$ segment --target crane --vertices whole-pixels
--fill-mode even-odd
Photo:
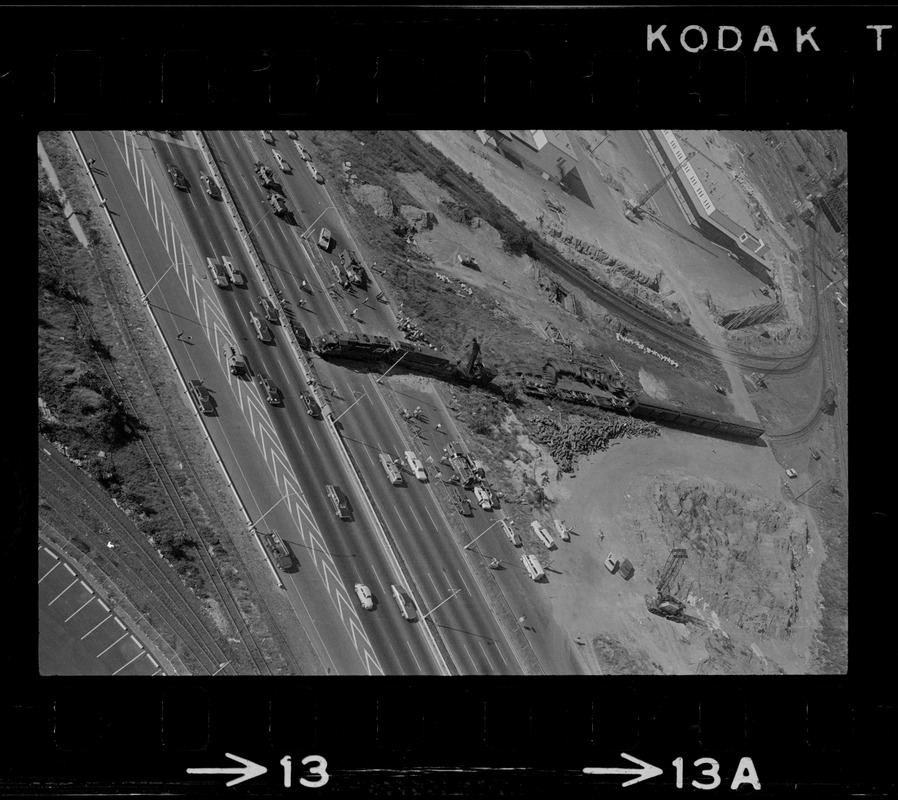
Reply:
[[[691,158],[697,154],[693,150],[680,164],[649,189],[635,201],[627,200],[625,204],[625,213],[628,219],[633,220],[639,213],[641,209],[656,192],[660,189],[683,167],[688,164]]]
[[[655,596],[645,594],[645,599],[649,612],[673,621],[685,623],[693,620],[684,612],[684,604],[669,592],[675,583],[687,555],[685,548],[673,548],[670,552],[668,559],[661,572],[657,586],[657,592]]]

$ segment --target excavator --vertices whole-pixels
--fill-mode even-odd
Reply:
[[[645,595],[645,599],[648,610],[652,613],[674,622],[683,623],[698,622],[700,621],[685,613],[685,604],[670,593],[670,589],[674,585],[683,563],[687,556],[685,548],[673,548],[664,567],[661,572],[655,595]]]

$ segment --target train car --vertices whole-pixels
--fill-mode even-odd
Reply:
[[[747,422],[722,418],[689,409],[685,409],[663,401],[640,397],[631,415],[661,422],[666,422],[709,433],[722,433],[748,439],[756,439],[764,434],[764,430]]]
[[[417,350],[400,342],[396,348],[395,355],[397,359],[401,356],[402,360],[398,366],[408,371],[420,372],[425,374],[434,375],[446,378],[451,378],[453,374],[453,366],[447,358]]]
[[[393,346],[389,339],[383,336],[354,333],[332,331],[317,338],[314,343],[313,350],[324,357],[343,358],[367,361],[379,361],[386,357],[391,351]]]

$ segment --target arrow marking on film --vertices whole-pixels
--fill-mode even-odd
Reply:
[[[229,753],[225,753],[227,757],[235,761],[241,762],[244,766],[240,767],[212,768],[187,768],[187,774],[237,774],[242,776],[229,781],[224,785],[228,786],[233,786],[242,782],[259,776],[268,772],[267,768],[251,761]]]
[[[632,774],[638,776],[623,783],[622,788],[656,776],[662,774],[663,770],[637,758],[621,752],[622,757],[636,764],[641,765],[637,768],[629,768],[625,767],[615,768],[584,768],[583,772],[587,774]]]

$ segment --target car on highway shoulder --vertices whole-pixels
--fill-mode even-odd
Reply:
[[[291,173],[292,169],[290,165],[283,156],[278,150],[273,150],[272,152],[281,170],[286,173]]]
[[[275,142],[272,131],[270,130],[262,130],[261,133],[263,140],[272,146]]]
[[[218,260],[211,257],[207,257],[207,268],[209,271],[215,284],[222,288],[226,288],[229,284],[229,280],[228,275],[223,266]]]
[[[293,140],[297,140],[298,138],[296,131],[292,130],[289,130],[285,131],[288,137]]]
[[[407,450],[405,453],[406,460],[411,471],[419,481],[426,482],[428,478],[422,463],[412,450]]]
[[[311,156],[306,148],[299,142],[295,140],[294,144],[302,159],[306,162],[311,161]]]
[[[169,164],[167,170],[174,186],[180,190],[188,191],[189,187],[185,177],[178,167],[173,164]]]
[[[188,388],[196,403],[203,414],[215,414],[215,407],[211,396],[208,390],[200,380],[191,380],[187,382]]]
[[[311,161],[307,161],[307,166],[314,179],[320,184],[325,183],[324,178]]]
[[[492,505],[488,494],[480,485],[475,485],[473,488],[474,494],[477,501],[483,510],[492,510]]]
[[[263,373],[257,374],[257,379],[265,394],[265,398],[268,403],[272,405],[277,405],[281,403],[281,397],[278,389],[271,379]]]
[[[221,193],[219,188],[212,178],[204,173],[200,173],[200,179],[204,186],[207,194],[215,199],[221,199]]]
[[[332,243],[332,236],[330,230],[324,226],[320,232],[318,240],[318,246],[326,252],[330,250]]]
[[[354,587],[357,596],[363,609],[368,610],[373,610],[374,606],[373,599],[370,589],[365,585],[357,582]]]
[[[258,315],[251,311],[249,313],[250,322],[256,330],[257,336],[260,340],[266,343],[271,342],[273,338],[270,330]]]
[[[455,490],[455,500],[456,506],[460,514],[467,516],[471,516],[473,512],[470,501],[465,493],[461,489],[457,488]]]
[[[301,392],[301,398],[307,410],[308,415],[316,418],[320,416],[320,409],[317,403],[309,392]]]
[[[416,613],[412,604],[407,599],[403,591],[396,586],[391,584],[391,592],[400,609],[401,614],[406,620],[411,621],[416,618]]]

